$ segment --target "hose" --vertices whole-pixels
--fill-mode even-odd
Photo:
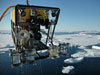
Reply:
[[[9,6],[3,13],[0,17],[0,22],[6,13],[10,8],[14,8],[16,6]]]

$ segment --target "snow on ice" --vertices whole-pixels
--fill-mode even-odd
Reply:
[[[100,57],[100,31],[87,31],[89,32],[85,31],[83,31],[78,32],[66,32],[63,34],[60,33],[60,35],[58,31],[56,36],[56,34],[55,33],[54,40],[55,41],[54,44],[58,45],[58,44],[63,42],[68,43],[72,44],[71,45],[71,46],[75,45],[79,47],[78,48],[72,55],[71,53],[71,57],[67,59],[64,60],[65,63],[78,63],[82,61],[83,59],[84,61],[84,57]],[[4,53],[4,52],[9,50],[10,48],[14,48],[13,40],[12,39],[11,32],[9,31],[0,31],[0,53]],[[66,66],[68,67],[63,67],[62,73],[68,73],[72,70],[75,69],[74,66]],[[75,51],[75,49],[71,49],[74,51]],[[46,51],[43,51],[44,54]],[[97,45],[95,44],[99,44],[99,46]]]
[[[68,67],[63,67],[62,73],[67,73],[71,72],[74,68],[74,66],[66,66]]]
[[[64,63],[77,63],[81,62],[84,58],[85,57],[78,57],[74,58],[69,58],[64,60]]]
[[[4,54],[4,51],[8,51],[10,47],[11,48],[14,48],[13,43],[12,37],[11,36],[11,32],[9,31],[0,31],[0,53],[3,52]]]
[[[93,49],[97,49],[100,50],[100,47],[96,46],[92,46]]]

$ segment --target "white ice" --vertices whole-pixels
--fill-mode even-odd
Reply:
[[[96,46],[92,46],[93,50],[94,49],[100,50],[100,47]]]
[[[4,51],[10,50],[8,49],[13,46],[13,42],[12,37],[10,31],[0,31],[0,53]]]
[[[75,68],[73,67],[75,66],[66,66],[68,67],[63,67],[62,72],[63,73],[68,73]]]
[[[84,61],[84,57],[100,57],[100,52],[99,48],[100,48],[99,46],[96,46],[94,45],[99,43],[100,45],[100,35],[89,35],[93,33],[93,34],[98,33],[100,33],[100,31],[92,31],[94,32],[88,31],[90,32],[84,31],[86,32],[80,32],[77,34],[73,34],[59,35],[55,35],[54,38],[54,42],[55,40],[54,44],[59,45],[60,41],[62,44],[62,42],[69,43],[72,45],[79,45],[79,50],[77,50],[77,52],[71,55],[71,58],[65,59],[64,62],[67,63],[78,63],[82,61],[83,59]],[[11,34],[11,32],[5,31],[0,31],[0,53],[4,53],[4,51],[7,51],[14,45],[13,42]],[[68,67],[63,67],[62,72],[63,73],[68,73],[72,70],[75,69],[74,66],[66,66]],[[92,45],[92,49],[89,49],[85,47],[90,45]],[[45,51],[47,50],[43,51],[41,52],[43,53],[47,52]],[[45,42],[45,39],[41,39],[44,40]]]
[[[78,34],[72,34],[60,35],[56,35],[55,37],[58,41],[63,42],[68,42],[75,45],[80,45],[84,46],[91,45],[95,44],[100,43],[100,38],[99,40],[100,36],[100,35],[91,35],[87,34],[91,32],[89,32],[85,33],[87,32],[81,32]],[[93,33],[92,31],[91,33]],[[94,33],[96,33],[95,31]]]
[[[75,53],[70,56],[74,57],[100,57],[100,50],[90,49],[84,49],[85,52],[80,52],[80,51]]]
[[[100,56],[100,51],[96,49],[99,49],[100,47],[94,45],[100,43],[100,39],[97,38],[100,38],[100,35],[90,35],[91,32],[91,34],[94,33],[92,34],[100,33],[100,31],[88,31],[90,32],[84,31],[86,32],[80,32],[77,34],[72,34],[60,35],[56,35],[54,38],[54,44],[59,45],[60,42],[64,42],[69,43],[73,45],[80,45],[80,47],[79,48],[84,50],[82,53],[80,50],[73,54],[72,57],[76,57],[80,56],[78,57],[83,56],[83,57],[85,56],[89,57],[88,56],[90,57],[91,55],[92,57],[95,56]],[[0,51],[3,52],[1,51],[5,51],[9,50],[10,47],[14,46],[12,38],[11,33],[10,31],[0,31]],[[86,45],[87,47],[89,45],[93,45],[92,48],[93,49],[86,49]]]
[[[77,57],[73,58],[69,58],[64,60],[64,63],[77,63],[81,62],[84,58],[85,57]]]

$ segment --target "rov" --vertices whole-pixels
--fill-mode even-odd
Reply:
[[[53,37],[56,26],[56,25],[58,21],[60,10],[59,8],[52,7],[36,6],[28,5],[28,2],[27,5],[21,5],[11,6],[7,8],[0,18],[0,22],[1,20],[7,11],[11,8],[14,8],[11,11],[11,27],[12,37],[14,42],[15,48],[15,50],[10,49],[10,54],[12,58],[12,63],[14,66],[22,63],[34,63],[35,60],[49,57],[51,58],[55,57],[59,57],[59,53],[60,55],[61,53],[66,55],[67,47],[69,45],[68,43],[66,47],[66,44],[57,46],[56,47],[53,43]],[[47,52],[41,56],[41,52],[40,54],[39,52],[44,50],[48,51]],[[65,45],[64,49],[62,49],[62,46],[63,46]],[[45,42],[41,40],[44,39],[45,39]],[[51,28],[53,28],[52,30],[51,32]]]

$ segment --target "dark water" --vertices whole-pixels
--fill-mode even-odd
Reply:
[[[84,59],[82,62],[74,64],[68,64],[64,63],[64,59],[69,58],[67,57],[62,56],[61,58],[60,58],[52,60],[53,59],[47,59],[37,60],[36,63],[37,63],[36,65],[28,64],[24,64],[15,68],[14,69],[11,65],[11,59],[9,55],[9,52],[5,52],[7,53],[0,53],[0,75],[100,75],[100,57],[97,57],[93,58],[95,57],[85,58]],[[71,66],[71,65],[75,67],[74,71],[73,69],[69,74],[63,74],[62,72],[63,66]]]

